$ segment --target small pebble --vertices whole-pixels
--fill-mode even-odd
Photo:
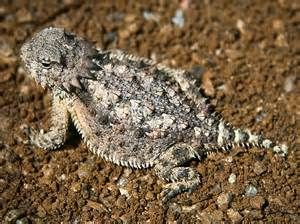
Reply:
[[[237,223],[241,222],[243,218],[238,211],[236,211],[232,209],[228,209],[227,211],[227,215],[228,217],[232,222],[233,223]]]
[[[180,28],[183,28],[184,26],[184,15],[183,10],[179,9],[177,9],[175,13],[175,15],[172,19],[172,22],[177,26]]]
[[[128,179],[126,178],[120,177],[122,178],[119,178],[118,182],[117,180],[117,184],[119,187],[123,187],[128,183]]]
[[[9,211],[8,211],[4,219],[6,222],[11,223],[15,222],[18,218],[22,217],[25,213],[26,212],[22,209],[14,209]]]
[[[14,223],[19,224],[29,224],[30,222],[28,218],[24,217],[23,218],[16,220],[16,222]]]
[[[46,164],[42,167],[42,172],[45,178],[50,179],[54,176],[54,167],[52,165]]]
[[[216,194],[221,192],[221,188],[220,184],[217,184],[213,186],[213,187],[209,192],[209,194]]]
[[[189,0],[181,0],[180,4],[180,8],[184,10],[187,10],[190,6],[191,1]]]
[[[256,195],[257,193],[257,188],[252,185],[248,185],[245,190],[245,194],[247,197],[251,197]]]
[[[77,174],[80,179],[82,179],[87,178],[91,176],[92,168],[90,165],[91,164],[86,163],[82,163],[79,167],[78,171],[77,169]]]
[[[275,41],[275,45],[278,47],[287,47],[289,46],[287,40],[287,39],[285,35],[281,33],[281,34],[278,35]]]
[[[149,201],[149,200],[153,200],[154,198],[154,194],[152,192],[148,191],[145,196],[145,199]]]
[[[143,14],[144,19],[148,21],[152,21],[159,22],[160,18],[160,17],[159,15],[152,12],[146,11],[144,11]]]
[[[256,196],[250,199],[250,204],[253,208],[258,209],[263,209],[261,208],[265,205],[266,201],[262,196]]]
[[[284,84],[284,88],[285,92],[288,92],[286,93],[293,91],[295,87],[296,76],[288,76],[285,80]]]
[[[228,180],[230,184],[234,184],[236,181],[236,175],[233,173],[231,173],[228,179]]]
[[[120,194],[125,196],[126,198],[130,198],[130,196],[128,190],[127,190],[124,188],[119,188],[119,190]]]
[[[233,162],[233,157],[232,156],[228,156],[225,160],[226,162],[231,163]]]
[[[236,23],[236,26],[241,33],[244,34],[246,33],[245,24],[243,20],[239,19],[238,19]]]
[[[262,162],[256,161],[258,162],[255,162],[253,170],[255,174],[260,175],[265,172],[266,172],[267,169]]]
[[[81,184],[78,182],[76,182],[71,185],[71,190],[76,193],[77,191],[78,193],[81,189]]]
[[[27,84],[22,84],[24,85],[20,85],[20,89],[19,92],[20,90],[20,95],[24,96],[28,96],[33,92],[31,86],[30,86]]]
[[[272,21],[272,26],[274,30],[279,31],[284,31],[284,25],[283,21],[279,19],[276,19]]]
[[[222,193],[218,196],[217,201],[217,203],[219,207],[223,206],[227,206],[226,207],[231,203],[232,199],[232,194],[230,193]]]
[[[62,181],[66,180],[66,176],[67,175],[63,174],[59,177],[59,180],[63,180]]]
[[[257,123],[262,121],[267,115],[267,113],[265,113],[262,111],[260,111],[260,113],[259,111],[255,117],[255,122],[257,122]]]
[[[200,213],[201,221],[201,223],[221,223],[222,219],[223,221],[224,216],[223,212],[220,210],[216,210],[212,211],[208,209],[206,209]]]

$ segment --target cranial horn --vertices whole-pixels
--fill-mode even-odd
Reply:
[[[77,88],[82,89],[81,82],[80,84],[79,80],[75,77],[71,79],[70,84],[71,85]]]
[[[71,86],[70,85],[68,82],[64,82],[63,85],[64,88],[68,91],[70,91]]]

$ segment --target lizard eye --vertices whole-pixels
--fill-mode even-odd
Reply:
[[[43,68],[48,69],[50,69],[51,65],[51,63],[49,59],[42,59],[41,63],[43,67]]]

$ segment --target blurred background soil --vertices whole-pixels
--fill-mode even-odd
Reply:
[[[2,223],[167,223],[295,223],[299,222],[299,172],[297,165],[299,161],[299,117],[300,113],[299,54],[300,1],[279,0],[259,1],[246,0],[216,1],[211,0],[155,1],[80,1],[66,0],[44,1],[18,1],[0,0],[0,219]],[[200,162],[194,161],[187,165],[194,167],[201,175],[202,184],[192,193],[181,194],[165,205],[160,203],[159,194],[164,183],[150,170],[133,170],[120,167],[104,161],[89,152],[77,133],[73,132],[67,144],[60,151],[48,152],[26,144],[26,135],[22,132],[27,126],[45,129],[49,127],[50,96],[26,75],[20,63],[19,50],[22,43],[36,32],[47,26],[63,27],[94,42],[100,49],[118,48],[139,56],[149,57],[174,67],[185,68],[202,80],[201,87],[225,119],[236,126],[246,128],[289,145],[289,155],[285,159],[265,150],[236,148],[228,153],[214,153]]]

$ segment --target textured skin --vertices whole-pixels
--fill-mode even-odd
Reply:
[[[249,146],[257,146],[261,148],[269,148],[281,155],[287,155],[287,147],[283,145],[278,146],[271,141],[262,137],[240,129],[236,129],[222,121],[213,111],[205,97],[201,95],[189,77],[192,77],[185,71],[171,69],[148,59],[135,57],[117,50],[113,51],[103,51],[95,48],[88,42],[60,28],[46,28],[37,34],[21,47],[21,56],[27,70],[37,82],[51,91],[53,100],[52,128],[46,133],[34,133],[31,137],[32,142],[37,146],[50,150],[56,149],[64,144],[70,119],[74,123],[90,150],[104,159],[120,165],[136,168],[144,168],[153,167],[158,176],[169,182],[162,193],[163,199],[167,200],[181,192],[193,190],[200,182],[198,174],[191,168],[182,166],[188,161],[194,158],[200,159],[205,154],[219,149],[228,150],[235,144]]]

